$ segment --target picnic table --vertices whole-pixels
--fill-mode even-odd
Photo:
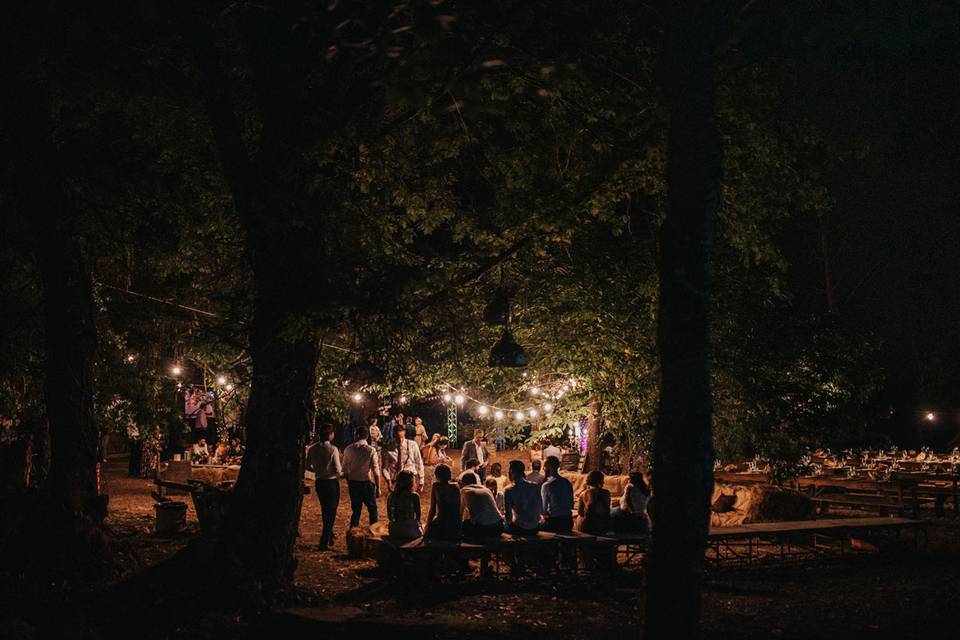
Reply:
[[[904,475],[895,475],[886,480],[877,480],[868,478],[833,476],[805,476],[796,478],[795,483],[797,490],[806,492],[811,498],[821,506],[821,511],[826,512],[830,505],[877,509],[881,511],[894,510],[900,514],[909,509],[914,517],[918,517],[917,487],[920,483],[920,479]]]

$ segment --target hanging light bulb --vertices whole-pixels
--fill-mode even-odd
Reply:
[[[525,416],[524,416],[523,412],[519,411],[518,410],[515,414],[515,419],[518,423],[523,421]]]
[[[217,383],[221,386],[227,385],[227,381],[226,377],[221,375],[217,377]]]
[[[500,420],[504,418],[504,412],[500,410],[496,410],[494,413],[494,416],[496,420]]]
[[[174,365],[171,369],[171,371],[172,375],[176,376],[180,376],[182,374],[182,370],[181,366],[177,365]]]
[[[540,388],[538,387],[532,387],[529,391],[530,395],[535,396],[539,396],[541,392]]]
[[[127,363],[131,363],[135,360],[135,356],[132,354],[128,354],[126,358]]]
[[[454,400],[458,405],[462,405],[464,403],[465,399],[463,395],[457,394],[454,399]]]
[[[447,403],[451,402],[452,398],[451,394],[450,393],[446,393],[442,395],[444,402],[448,402]]]
[[[227,384],[225,388],[227,391],[231,391],[234,389],[234,385],[231,383],[229,384]]]
[[[402,395],[401,395],[398,400],[399,404],[406,404],[408,400],[406,396]]]
[[[535,409],[531,409],[527,412],[530,418],[534,418],[538,416],[538,411]]]
[[[352,395],[354,401],[360,403],[363,399],[363,394],[359,392],[357,392]]]
[[[478,413],[481,415],[486,415],[489,411],[488,407],[484,405],[480,405],[478,408]]]
[[[553,408],[553,404],[548,402],[543,405],[543,407],[544,411],[548,413],[552,411],[554,407]]]

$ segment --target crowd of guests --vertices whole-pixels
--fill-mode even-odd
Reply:
[[[631,474],[623,494],[614,506],[609,490],[603,488],[605,475],[595,470],[586,479],[587,487],[575,501],[573,484],[560,474],[560,454],[545,447],[542,461],[532,460],[530,473],[522,460],[510,460],[506,478],[499,463],[493,463],[484,443],[482,430],[477,430],[462,447],[460,473],[455,478],[451,459],[446,455],[447,441],[436,434],[430,440],[425,433],[409,432],[401,416],[382,428],[374,421],[355,430],[354,440],[342,452],[333,444],[334,428],[322,429],[320,441],[307,451],[307,469],[314,472],[322,516],[321,549],[329,549],[334,541],[333,527],[340,498],[340,477],[346,477],[351,509],[350,528],[359,526],[364,507],[371,525],[379,521],[377,498],[383,489],[389,492],[387,499],[388,535],[414,539],[423,536],[451,540],[467,537],[499,536],[503,532],[524,536],[542,531],[561,533],[575,531],[599,535],[611,532],[645,532],[651,527],[648,512],[650,492],[641,473]],[[423,526],[421,495],[429,490],[429,509]]]
[[[228,439],[225,435],[211,451],[204,436],[200,436],[197,441],[191,448],[191,462],[195,464],[239,464],[244,454],[244,447],[238,437]]]

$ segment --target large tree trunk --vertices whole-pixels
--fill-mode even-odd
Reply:
[[[713,3],[684,0],[674,3],[662,68],[670,113],[668,168],[668,210],[661,232],[660,303],[658,325],[658,343],[661,359],[661,392],[654,446],[654,524],[647,591],[646,638],[694,638],[700,635],[701,591],[706,538],[709,525],[709,502],[713,484],[708,310],[710,305],[710,264],[714,217],[719,203],[721,168],[719,142],[714,120],[713,50],[717,29]]]
[[[582,471],[585,473],[596,470],[600,470],[601,466],[600,431],[602,417],[601,414],[601,406],[599,402],[595,400],[591,400],[588,405],[588,417],[587,436],[586,461]]]

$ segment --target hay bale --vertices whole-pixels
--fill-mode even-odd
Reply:
[[[725,513],[711,512],[711,526],[732,526],[751,523],[802,520],[812,519],[814,515],[814,505],[808,497],[795,491],[776,486],[758,484],[740,485],[716,482],[710,504],[714,504],[721,495],[732,495],[736,497],[732,510]]]

